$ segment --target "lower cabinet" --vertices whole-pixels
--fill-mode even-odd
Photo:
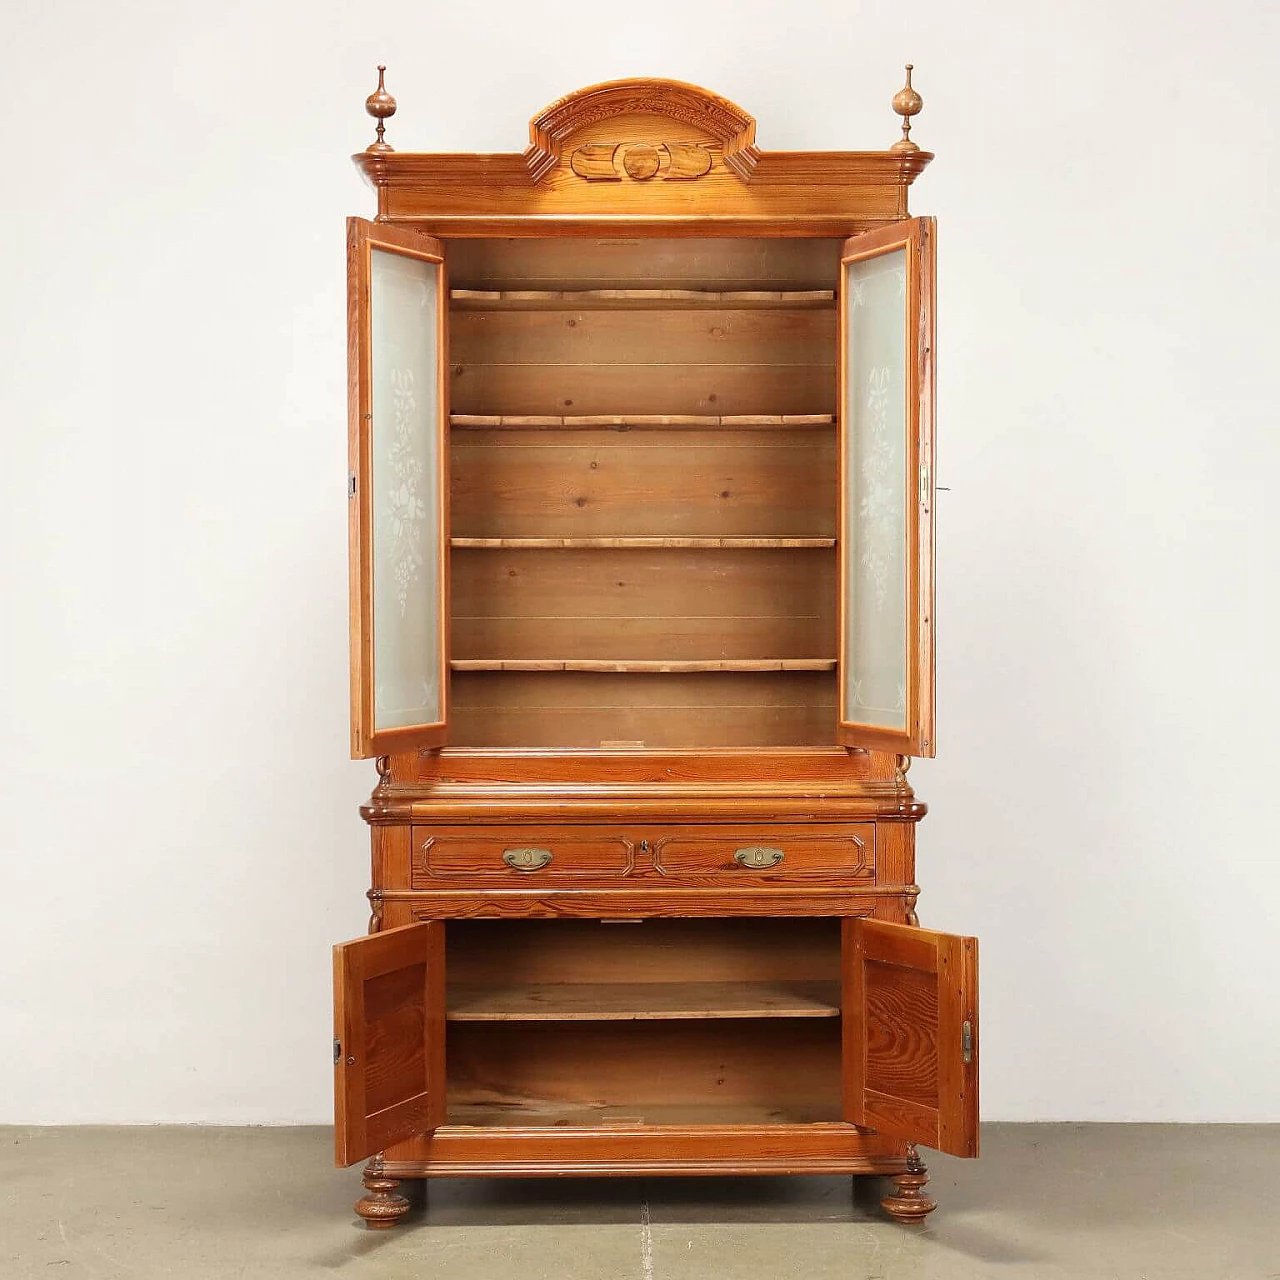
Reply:
[[[411,1140],[425,1155],[420,1172],[667,1172],[857,1170],[864,1155],[915,1142],[959,1156],[977,1155],[977,984],[975,940],[870,918],[720,918],[431,920],[375,934],[335,947],[335,1125],[337,1162],[345,1166]]]

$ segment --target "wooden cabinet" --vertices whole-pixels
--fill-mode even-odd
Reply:
[[[907,1222],[932,1209],[915,1143],[966,1156],[977,1154],[976,942],[918,927],[913,835],[923,811],[906,778],[911,756],[933,756],[933,221],[907,215],[907,189],[931,158],[906,137],[886,152],[772,153],[756,148],[754,121],[734,105],[687,84],[620,81],[571,94],[536,117],[523,155],[431,155],[394,152],[380,138],[394,102],[375,94],[380,140],[354,158],[378,194],[377,220],[349,222],[352,755],[378,758],[379,781],[363,813],[372,830],[371,935],[335,949],[336,1146],[339,1164],[371,1157],[358,1210],[371,1225],[392,1225],[407,1208],[398,1180],[439,1175],[838,1172],[894,1175],[887,1210]],[[894,104],[908,126],[920,100],[904,90]]]

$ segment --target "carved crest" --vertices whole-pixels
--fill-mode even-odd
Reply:
[[[696,143],[683,142],[645,143],[623,143],[608,142],[585,144],[574,151],[569,159],[572,172],[589,181],[646,181],[656,177],[662,180],[693,180],[706,174],[712,166],[712,155],[706,148]]]
[[[695,179],[711,170],[713,145],[721,151],[726,165],[745,180],[750,177],[758,159],[754,119],[734,104],[696,86],[670,80],[638,79],[611,82],[580,90],[552,104],[530,122],[531,145],[524,156],[536,181],[542,179],[568,151],[572,172],[590,181]],[[617,120],[621,127],[629,116],[666,118],[706,140],[610,142],[585,141],[575,147],[574,138],[604,121]]]

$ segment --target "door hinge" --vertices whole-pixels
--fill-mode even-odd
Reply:
[[[341,1043],[339,1039],[335,1038],[333,1041],[333,1060],[335,1066],[340,1062],[341,1056]]]
[[[964,1020],[962,1027],[962,1060],[965,1065],[971,1064],[973,1059],[973,1039],[972,1024],[970,1020]]]
[[[929,507],[931,494],[930,487],[930,470],[929,465],[925,464],[920,467],[920,502],[923,507]]]
[[[353,499],[356,495],[356,476],[354,472],[349,472],[348,479],[348,497]]]

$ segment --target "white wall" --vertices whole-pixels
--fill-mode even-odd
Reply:
[[[985,1115],[1005,1119],[1280,1120],[1276,818],[1275,391],[1277,8],[1268,1],[798,3],[728,0],[463,5],[270,0],[118,5],[52,0],[7,8],[0,119],[7,165],[0,310],[4,628],[4,758],[0,768],[0,1120],[324,1122],[330,1095],[328,944],[364,931],[368,838],[356,811],[374,771],[346,760],[344,215],[375,208],[347,157],[370,138],[362,105],[380,59],[402,107],[388,134],[399,149],[520,151],[529,115],[571,88],[618,76],[653,73],[696,81],[743,104],[767,149],[886,147],[896,134],[888,103],[910,58],[926,103],[915,136],[939,154],[913,201],[941,218],[940,335],[940,733],[943,755],[912,774],[934,811],[921,831],[924,922],[983,937]]]

